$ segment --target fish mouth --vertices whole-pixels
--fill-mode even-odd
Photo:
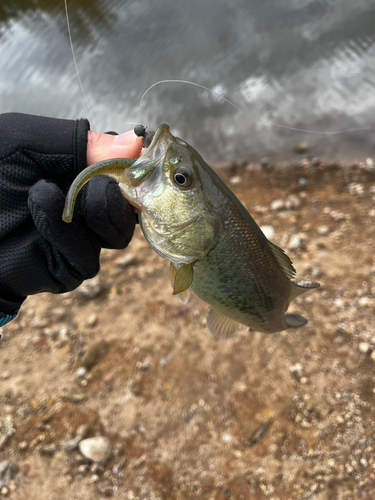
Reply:
[[[146,161],[148,162],[157,160],[161,158],[167,151],[169,146],[176,138],[171,134],[169,124],[163,124],[158,127],[156,131],[153,135],[151,143],[148,147],[133,165],[134,168],[141,163]]]

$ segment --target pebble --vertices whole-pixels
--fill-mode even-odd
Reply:
[[[135,255],[131,253],[127,253],[121,257],[116,261],[116,265],[121,268],[125,268],[136,263],[137,260]]]
[[[82,439],[86,438],[88,435],[90,431],[90,427],[88,425],[84,424],[83,424],[79,426],[76,431],[76,437],[80,437]]]
[[[281,199],[276,199],[272,201],[270,206],[271,210],[275,211],[279,211],[285,209],[286,207],[284,201]]]
[[[66,315],[66,311],[65,309],[61,307],[57,307],[57,308],[52,309],[51,314],[52,318],[56,321],[61,321],[65,319]]]
[[[362,297],[358,300],[358,304],[359,306],[364,308],[370,306],[368,305],[372,305],[372,300],[369,298],[365,296],[366,297]]]
[[[8,371],[3,371],[0,376],[1,380],[6,380],[10,378],[10,372]]]
[[[287,209],[297,209],[301,207],[302,203],[302,201],[300,197],[294,194],[292,194],[288,196],[285,204]]]
[[[304,142],[300,142],[294,147],[294,151],[301,154],[306,153],[308,151],[308,147],[306,143]]]
[[[72,386],[71,388],[67,390],[67,392],[63,395],[63,399],[69,402],[76,404],[82,402],[87,399],[86,395],[80,388],[76,386]]]
[[[275,231],[273,227],[270,225],[263,225],[265,226],[261,226],[260,228],[266,237],[266,238],[271,240],[273,239],[275,235]]]
[[[109,458],[111,454],[111,445],[110,441],[106,438],[102,436],[98,436],[89,438],[82,440],[79,444],[79,449],[83,456],[95,462],[103,462]]]
[[[0,483],[7,483],[12,480],[16,476],[19,471],[20,470],[18,466],[10,461],[6,460],[1,462],[0,463]]]
[[[26,441],[21,441],[19,444],[19,450],[23,451],[27,449],[28,447],[28,442]]]
[[[0,494],[5,497],[9,495],[10,493],[10,489],[6,486],[2,486],[0,490]]]
[[[223,433],[222,436],[222,442],[225,443],[229,443],[231,442],[233,438],[232,434],[228,433]]]
[[[294,373],[300,376],[302,375],[303,371],[303,365],[301,363],[297,363],[295,364],[290,366],[289,369],[290,373]]]
[[[87,368],[85,367],[80,367],[76,370],[75,375],[78,378],[83,378],[87,373]]]
[[[106,288],[103,282],[98,275],[94,278],[87,280],[80,286],[75,290],[75,294],[79,297],[87,300],[91,300],[96,298],[103,294]]]
[[[373,171],[375,170],[375,166],[374,161],[372,158],[367,158],[365,162],[364,169],[364,170],[369,171]]]
[[[101,360],[105,357],[108,352],[110,345],[106,340],[102,339],[90,347],[87,352],[83,359],[82,366],[89,370]]]
[[[69,333],[68,335],[68,330],[66,327],[62,327],[59,331],[58,336],[58,345],[59,347],[63,347],[68,344],[69,344],[70,340]]]
[[[242,183],[242,177],[240,176],[233,176],[229,178],[229,184],[234,185],[238,185]]]
[[[296,234],[291,236],[288,245],[288,249],[291,250],[302,250],[304,247],[304,240],[300,235]]]
[[[58,445],[54,443],[50,444],[47,444],[41,447],[40,452],[42,455],[49,456],[53,456],[58,450]]]
[[[317,227],[317,233],[321,236],[327,236],[330,232],[330,231],[329,227],[325,225],[322,225]]]
[[[365,354],[369,352],[370,350],[370,344],[366,342],[360,342],[358,346],[360,352]]]
[[[99,483],[98,482],[97,488],[97,492],[100,494],[98,495],[109,497],[113,495],[114,491],[113,492],[113,487],[109,480],[106,480]]]
[[[98,322],[98,318],[97,314],[93,313],[91,313],[86,322],[86,325],[89,327],[94,327],[96,326]]]

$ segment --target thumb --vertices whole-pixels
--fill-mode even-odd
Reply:
[[[88,131],[87,158],[87,165],[90,165],[99,161],[111,158],[125,158],[134,159],[139,157],[142,149],[142,138],[135,135],[133,131],[130,131],[120,135],[115,136],[92,131]]]

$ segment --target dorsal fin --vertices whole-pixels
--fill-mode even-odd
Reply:
[[[288,279],[292,279],[295,275],[296,271],[293,266],[291,261],[282,249],[273,243],[267,240],[267,241],[272,252],[283,273]]]

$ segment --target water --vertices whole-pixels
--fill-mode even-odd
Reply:
[[[169,123],[172,131],[192,144],[209,160],[226,160],[241,157],[256,159],[266,155],[279,160],[293,157],[293,146],[300,141],[308,142],[311,156],[362,160],[374,155],[375,131],[326,136],[288,131],[275,127],[274,123],[292,127],[322,131],[375,127],[375,1],[367,0],[233,0],[157,0],[120,1],[116,0],[72,0],[68,2],[74,48],[82,80],[95,119],[91,121],[92,129],[124,131],[134,127],[126,122],[145,122],[151,129],[163,122]],[[37,0],[33,2],[2,0],[0,7],[0,112],[15,111],[68,118],[90,117],[75,71],[69,43],[63,0]],[[194,87],[170,83],[158,86],[146,96],[143,112],[139,111],[139,98],[149,86],[161,79],[187,79],[204,85],[232,100],[242,108],[240,112],[206,92]]]

